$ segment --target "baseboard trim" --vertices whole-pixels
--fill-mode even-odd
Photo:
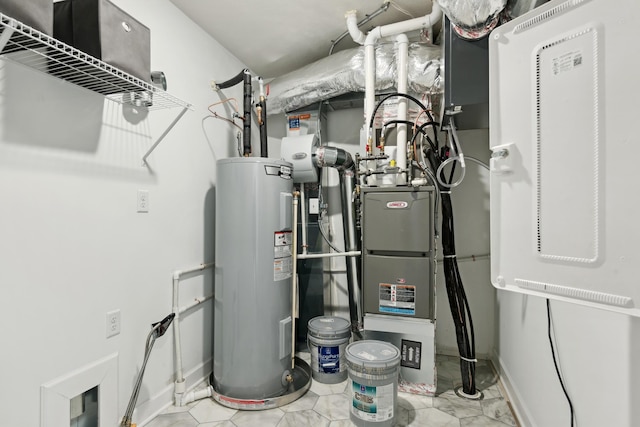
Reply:
[[[512,380],[512,377],[509,373],[498,353],[494,350],[492,361],[498,373],[503,388],[512,410],[516,418],[516,423],[521,427],[536,427],[529,413],[522,397],[519,393]]]
[[[140,404],[135,409],[134,418],[143,421],[136,424],[140,427],[143,427],[150,422],[156,417],[162,413],[173,404],[174,394],[174,385],[172,383],[146,401]],[[191,391],[204,381],[208,381],[208,377],[212,371],[212,357],[205,361],[194,368],[186,372],[184,375],[187,386],[186,392]]]

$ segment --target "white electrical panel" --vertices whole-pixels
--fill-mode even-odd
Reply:
[[[491,219],[492,283],[498,288],[593,306],[640,317],[640,286],[636,285],[640,267],[640,203],[631,188],[640,154],[635,128],[638,112],[640,59],[634,52],[637,24],[640,20],[640,1],[620,0],[613,5],[605,0],[559,0],[550,2],[494,30],[489,37],[490,63],[490,144],[492,149],[491,172]]]

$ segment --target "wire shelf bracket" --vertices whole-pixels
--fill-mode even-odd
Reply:
[[[143,157],[143,165],[147,164],[146,159],[188,110],[193,110],[192,105],[175,97],[148,82],[144,81],[26,25],[19,21],[0,13],[0,59],[12,61],[53,76],[97,93],[116,103],[152,110],[181,107],[182,111],[155,142]]]

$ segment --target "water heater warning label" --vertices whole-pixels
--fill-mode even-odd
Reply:
[[[404,284],[397,284],[379,283],[379,312],[411,315],[415,315],[416,286]]]
[[[292,275],[292,231],[279,231],[274,233],[274,281],[284,280],[290,278]]]
[[[292,256],[292,231],[281,231],[274,233],[274,259],[288,257]]]
[[[274,260],[274,281],[284,280],[292,277],[292,257],[290,256],[288,257],[282,258]]]

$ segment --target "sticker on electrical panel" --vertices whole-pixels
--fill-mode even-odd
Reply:
[[[400,284],[379,283],[379,308],[380,312],[410,315],[415,315],[416,287],[412,285]]]
[[[278,259],[274,259],[274,281],[278,281],[290,278],[292,277],[292,256]]]
[[[554,75],[556,75],[573,70],[575,68],[581,65],[583,61],[583,54],[579,51],[572,51],[553,58],[552,61],[552,71]]]

